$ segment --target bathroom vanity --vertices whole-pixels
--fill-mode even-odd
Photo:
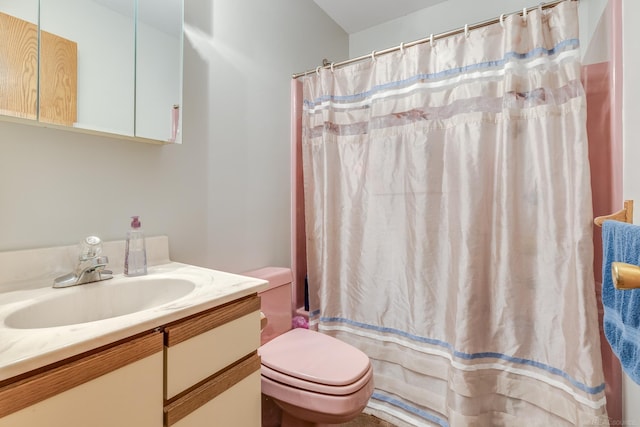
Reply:
[[[112,280],[62,289],[53,289],[40,279],[18,280],[20,273],[9,273],[13,283],[0,283],[0,427],[43,426],[176,426],[181,427],[211,425],[260,426],[260,362],[257,352],[260,341],[260,301],[257,292],[267,287],[266,281],[168,261],[162,242],[149,241],[149,274],[141,278],[130,278],[116,274]],[[17,269],[35,256],[46,263],[57,257],[34,250],[23,253],[0,253],[0,266]]]

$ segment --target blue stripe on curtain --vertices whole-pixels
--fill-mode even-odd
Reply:
[[[379,332],[393,334],[419,342],[442,347],[448,349],[453,356],[463,359],[470,360],[489,358],[499,359],[514,363],[532,366],[562,377],[581,390],[594,395],[602,392],[605,388],[605,383],[592,387],[590,387],[572,377],[568,374],[560,369],[537,361],[511,356],[503,353],[495,352],[490,352],[468,353],[456,350],[450,343],[440,340],[411,334],[407,332],[392,328],[378,326],[355,321],[346,318],[332,317],[320,317],[320,322],[335,323],[341,323]]]
[[[461,74],[466,72],[505,66],[504,65],[512,59],[529,59],[533,57],[548,56],[552,56],[565,49],[577,49],[579,46],[579,39],[569,39],[557,43],[553,48],[547,49],[540,47],[525,53],[511,52],[507,52],[502,59],[483,62],[445,70],[434,73],[419,74],[403,80],[377,85],[365,92],[349,95],[338,96],[336,95],[327,95],[319,97],[314,100],[304,100],[303,102],[306,107],[311,108],[324,102],[329,101],[351,101],[364,99],[376,93],[398,87],[401,87],[422,80],[431,80]]]
[[[434,415],[433,414],[410,405],[395,398],[391,397],[379,392],[374,392],[371,399],[379,400],[390,404],[396,407],[402,408],[403,410],[421,417],[422,418],[437,424],[443,427],[449,427],[449,423],[445,420]]]

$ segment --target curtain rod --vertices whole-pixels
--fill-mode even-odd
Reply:
[[[541,3],[537,6],[522,9],[521,11],[517,11],[510,14],[503,14],[498,17],[477,23],[468,25],[457,29],[441,33],[425,38],[401,44],[397,46],[378,51],[373,51],[369,54],[335,63],[330,63],[326,60],[323,61],[323,65],[314,69],[292,75],[292,79],[296,79],[311,73],[317,72],[321,69],[329,69],[336,67],[340,67],[364,60],[369,59],[373,59],[378,56],[394,52],[423,43],[433,43],[433,41],[462,33],[466,33],[472,30],[501,22],[506,16],[516,14],[526,17],[527,13],[540,8],[545,9],[550,8],[565,1],[579,1],[577,0],[556,0],[546,3]]]

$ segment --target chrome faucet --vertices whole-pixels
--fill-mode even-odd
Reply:
[[[112,272],[105,269],[108,263],[108,257],[99,255],[102,251],[102,243],[99,237],[95,236],[88,236],[83,240],[77,266],[72,272],[54,279],[53,288],[62,288],[110,279],[113,277]]]

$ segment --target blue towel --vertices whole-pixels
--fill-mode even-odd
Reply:
[[[602,299],[604,310],[604,333],[613,350],[614,354],[620,359],[623,369],[636,383],[640,384],[640,289],[628,290],[618,290],[614,288],[611,272],[611,262],[623,262],[640,266],[640,226],[610,220],[604,222],[602,229],[603,251],[603,266]]]

